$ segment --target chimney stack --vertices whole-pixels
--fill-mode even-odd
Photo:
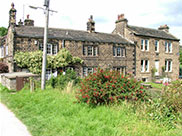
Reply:
[[[14,3],[12,3],[11,6],[11,8],[9,12],[9,26],[16,26],[16,9],[14,7]]]
[[[128,20],[125,18],[124,14],[120,14],[119,16],[118,14],[118,18],[116,22],[115,21],[116,24],[115,33],[120,33],[124,38],[125,36],[125,28],[126,28],[128,24]]]
[[[166,31],[164,32],[169,32],[169,28],[167,24],[161,26],[157,29],[159,30]]]
[[[95,21],[93,20],[93,16],[91,15],[87,23],[87,31],[90,33],[95,32]]]
[[[24,20],[24,25],[27,26],[34,26],[34,20],[29,19],[29,15],[27,15],[27,19]]]

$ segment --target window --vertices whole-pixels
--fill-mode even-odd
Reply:
[[[143,40],[142,38],[141,43],[141,50],[144,51],[149,51],[149,41],[147,40]]]
[[[172,72],[172,60],[165,60],[165,72]]]
[[[92,67],[83,67],[83,76],[89,76],[87,75],[94,72],[94,68]]]
[[[8,45],[6,45],[6,56],[8,56]]]
[[[53,55],[57,54],[58,50],[58,46],[56,45],[52,45],[52,49],[53,47],[52,52]]]
[[[58,45],[56,44],[52,44],[48,43],[47,46],[47,54],[50,55],[54,55],[58,53]],[[40,43],[39,47],[40,48],[38,49],[43,51],[43,45],[44,44]]]
[[[143,52],[144,48],[144,40],[141,40],[141,49]]]
[[[157,39],[155,42],[155,52],[159,52],[159,41]]]
[[[46,80],[48,80],[52,77],[51,76],[57,77],[57,69],[46,69]]]
[[[170,43],[168,43],[168,49],[169,51],[167,52],[172,53],[172,44]]]
[[[120,57],[125,57],[125,48],[123,47],[119,47],[113,46],[113,56]]]
[[[122,66],[123,67],[113,67],[113,70],[118,71],[120,74],[125,75],[126,73],[126,67]]]
[[[88,45],[83,45],[83,55],[86,56],[86,55],[89,56],[98,56],[98,46]]]
[[[47,44],[47,54],[52,54],[52,52],[51,47],[52,49],[52,44]]]
[[[171,42],[167,42],[166,40],[165,45],[165,52],[168,53],[172,53],[172,43]]]
[[[93,54],[92,50],[92,46],[88,46],[88,56],[92,56],[93,55],[92,52]]]
[[[141,60],[141,72],[149,72],[149,60]]]
[[[0,46],[0,58],[3,58],[4,56],[4,47],[2,46]]]

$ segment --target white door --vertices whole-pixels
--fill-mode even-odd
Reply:
[[[156,76],[159,75],[159,61],[155,61],[155,66],[156,70],[155,74]]]

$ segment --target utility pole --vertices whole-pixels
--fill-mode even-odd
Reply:
[[[54,12],[58,13],[56,12],[58,11],[50,10],[49,7],[49,1],[51,0],[45,0],[44,3],[45,9],[41,7],[28,6],[31,8],[36,9],[43,9],[45,13],[45,21],[44,34],[44,38],[43,53],[43,57],[42,66],[41,81],[41,89],[44,90],[46,85],[46,69],[47,53],[47,46],[48,32],[49,16],[49,11]]]
[[[41,83],[41,89],[43,90],[45,89],[46,81],[46,68],[47,54],[47,44],[48,30],[49,16],[49,0],[45,0],[44,5],[46,7],[45,12],[45,20],[44,35],[44,40],[43,53],[43,57],[42,68]]]

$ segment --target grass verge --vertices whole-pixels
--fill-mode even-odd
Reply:
[[[12,93],[0,85],[1,102],[7,105],[16,115],[26,125],[33,136],[157,136],[182,136],[182,129],[173,129],[169,130],[165,127],[156,122],[147,120],[144,116],[140,115],[140,111],[134,112],[128,104],[124,103],[120,105],[110,106],[101,106],[94,108],[92,108],[85,104],[77,103],[73,93],[69,94],[60,91],[55,89],[48,89],[44,91],[38,90],[32,93],[28,90],[25,89],[21,91],[16,93]]]

